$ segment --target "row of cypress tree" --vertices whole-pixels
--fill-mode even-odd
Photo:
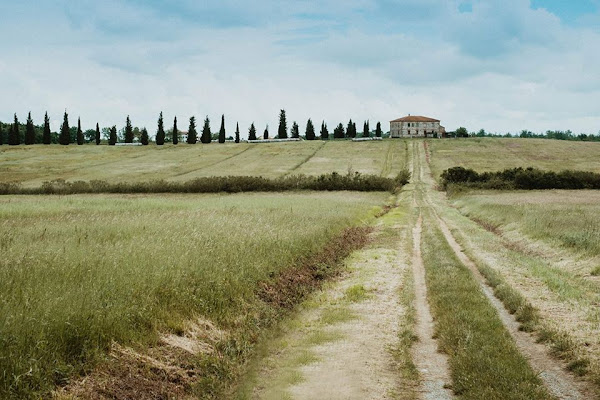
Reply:
[[[68,145],[75,141],[79,146],[86,142],[81,126],[81,121],[78,117],[77,128],[73,139],[72,130],[69,125],[68,114],[65,110],[57,142],[62,145]],[[201,143],[211,143],[213,139],[208,116],[204,120],[203,128],[199,137],[197,131],[196,120],[193,115],[189,120],[189,125],[186,140],[188,144],[196,144],[199,139]],[[345,129],[343,123],[338,124],[333,133],[333,138],[353,138],[357,137],[356,123],[350,120]],[[12,146],[21,144],[20,124],[15,113],[13,123],[9,125],[7,143]],[[29,145],[39,142],[35,130],[40,128],[34,126],[30,111],[25,127],[24,144]],[[48,114],[46,111],[40,143],[50,145],[53,141]],[[159,116],[155,143],[160,146],[165,143],[167,134],[164,128],[163,112]],[[288,138],[288,131],[286,113],[282,108],[279,117],[278,138]],[[123,135],[124,143],[133,143],[135,139],[134,130],[129,116],[127,116]],[[304,137],[308,140],[316,140],[317,138],[312,120],[308,119]],[[179,143],[180,132],[178,128],[177,118],[175,116],[171,133],[172,143],[175,145]],[[118,141],[117,127],[113,125],[108,131],[108,145],[115,145]],[[219,143],[226,143],[225,118],[222,114],[220,127],[217,138]],[[142,128],[139,135],[139,140],[142,145],[149,145],[150,138],[146,128]],[[321,125],[320,139],[325,140],[330,139],[327,124],[323,121]],[[294,121],[289,133],[292,138],[300,138],[299,125]],[[101,132],[97,122],[93,136],[93,140],[98,146],[101,142]],[[248,140],[257,140],[257,131],[253,122],[249,129]],[[364,121],[362,137],[370,137],[369,121]],[[240,142],[239,124],[236,124],[235,139],[236,144]],[[378,138],[382,136],[381,125],[378,121],[375,133]],[[4,144],[4,132],[0,123],[0,145]],[[269,138],[268,124],[263,133],[264,140]]]

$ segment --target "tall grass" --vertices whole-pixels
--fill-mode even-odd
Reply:
[[[522,233],[533,238],[542,240],[590,256],[600,255],[600,193],[589,191],[574,192],[570,191],[552,192],[514,193],[501,193],[494,195],[465,195],[457,198],[453,201],[465,214],[482,222],[501,229],[518,229]]]
[[[539,379],[519,352],[511,337],[504,327],[495,310],[482,292],[471,272],[457,259],[449,245],[445,240],[432,215],[428,210],[423,226],[423,257],[426,269],[426,280],[429,288],[428,295],[436,324],[435,331],[442,351],[448,354],[454,393],[465,399],[546,399],[550,397]]]
[[[72,374],[85,370],[108,349],[112,341],[123,343],[154,341],[156,331],[176,329],[187,319],[200,315],[213,321],[224,329],[239,329],[240,325],[257,325],[265,322],[256,319],[260,309],[268,306],[258,297],[259,283],[267,281],[301,260],[306,255],[319,251],[346,226],[357,223],[368,214],[374,204],[384,201],[382,194],[332,193],[209,195],[136,195],[12,196],[0,197],[0,372],[0,397],[24,398],[40,396],[57,384],[66,382]]]

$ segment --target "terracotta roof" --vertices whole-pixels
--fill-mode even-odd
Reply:
[[[410,116],[411,115],[408,116],[390,121],[391,122],[440,122],[440,120],[430,118],[422,116]]]

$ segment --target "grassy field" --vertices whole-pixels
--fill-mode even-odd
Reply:
[[[512,399],[545,399],[550,398],[539,379],[518,350],[509,334],[504,327],[494,308],[485,297],[471,273],[457,258],[437,227],[430,210],[425,216],[422,247],[432,312],[436,321],[436,330],[441,350],[448,355],[454,393],[465,399],[501,398]]]
[[[437,179],[444,170],[452,167],[459,166],[473,169],[479,172],[502,170],[508,168],[533,166],[541,169],[557,171],[567,169],[582,170],[600,172],[600,143],[592,142],[579,142],[537,139],[503,138],[469,138],[466,139],[428,140],[428,146],[430,151],[431,167],[433,175]]]
[[[525,330],[533,330],[540,341],[547,343],[552,354],[565,361],[568,369],[576,374],[585,376],[600,388],[600,313],[598,309],[600,298],[600,254],[598,250],[598,205],[600,197],[597,191],[571,191],[481,192],[464,193],[451,199],[452,207],[439,208],[445,218],[455,226],[455,232],[468,255],[476,261],[480,270],[508,309],[515,314]]]
[[[600,192],[583,190],[577,191],[547,191],[510,192],[498,193],[489,192],[459,196],[453,202],[463,213],[484,223],[491,229],[512,230],[517,230],[525,235],[535,239],[542,239],[552,246],[562,247],[589,256],[600,256]]]
[[[400,140],[366,142],[336,141],[314,141],[254,144],[243,143],[237,144],[179,145],[123,147],[85,145],[81,146],[0,146],[0,182],[21,182],[26,186],[39,186],[42,182],[55,179],[76,180],[106,180],[112,182],[135,182],[162,179],[177,181],[184,181],[207,176],[247,175],[271,177],[293,174],[318,175],[331,172],[345,173],[349,170],[378,175],[393,177],[403,168],[406,161],[405,142]]]
[[[258,322],[254,320],[262,307],[256,295],[259,282],[267,281],[303,258],[321,249],[345,228],[369,217],[385,199],[385,194],[331,193],[307,193],[300,194],[210,195],[134,195],[6,196],[0,198],[0,365],[0,397],[26,398],[51,389],[55,383],[65,382],[69,376],[86,368],[110,347],[112,341],[123,343],[152,341],[158,331],[178,330],[186,319],[197,316],[209,319],[224,330]]]
[[[68,181],[100,179],[115,182],[136,182],[160,179],[184,181],[200,177],[234,175],[260,175],[271,178],[291,174],[317,175],[332,172],[345,173],[349,170],[378,175],[394,177],[407,163],[407,141],[396,139],[369,142],[333,141],[312,141],[260,144],[234,143],[202,145],[178,145],[126,147],[85,145],[81,146],[0,146],[0,182],[22,182],[26,187],[39,186],[42,182],[55,179],[64,179]],[[534,166],[548,170],[579,169],[600,172],[600,143],[530,139],[483,138],[428,140],[432,171],[436,177],[445,169],[455,166],[465,166],[481,172],[521,166]]]

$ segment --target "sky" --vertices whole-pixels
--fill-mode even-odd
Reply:
[[[10,122],[15,112],[23,122],[30,110],[35,123],[42,123],[44,112],[49,112],[53,130],[57,130],[66,109],[73,126],[79,116],[84,129],[116,125],[122,127],[128,114],[134,124],[155,133],[158,114],[163,111],[167,127],[177,115],[179,129],[187,130],[188,119],[193,114],[200,123],[207,115],[215,132],[224,113],[228,135],[233,134],[237,122],[244,137],[253,121],[260,133],[268,123],[271,133],[276,132],[280,108],[286,110],[288,122],[298,121],[302,133],[309,117],[318,125],[324,120],[332,130],[339,122],[370,120],[371,126],[381,120],[384,131],[389,130],[389,121],[410,114],[438,118],[449,131],[463,125],[471,131],[505,132],[564,130],[582,133],[600,133],[600,0],[253,0],[178,0],[0,0],[0,120]]]

